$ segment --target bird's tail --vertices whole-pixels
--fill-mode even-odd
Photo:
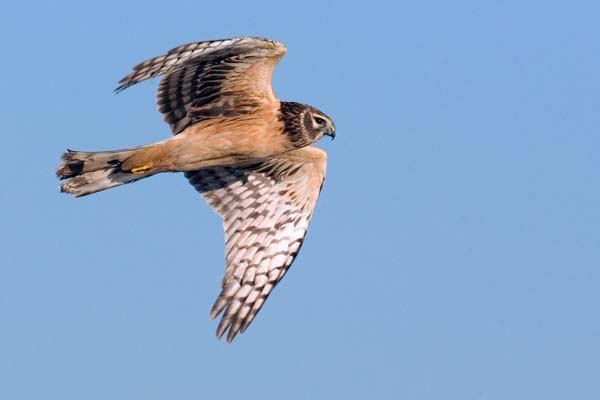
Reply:
[[[65,180],[60,187],[61,191],[72,194],[77,197],[83,196],[132,182],[150,176],[155,172],[148,169],[143,166],[126,170],[122,169],[123,163],[146,148],[144,146],[136,148],[113,151],[91,152],[83,152],[68,150],[62,155],[62,161],[56,172],[58,177]]]

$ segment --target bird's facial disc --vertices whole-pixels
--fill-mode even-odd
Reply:
[[[320,139],[325,135],[329,136],[334,140],[335,134],[335,126],[332,120],[328,116],[321,112],[317,110],[311,110],[306,113],[304,117],[304,121],[305,127],[315,141]]]

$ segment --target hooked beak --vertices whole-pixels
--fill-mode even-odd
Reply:
[[[334,140],[335,136],[335,126],[333,125],[331,125],[329,132],[328,132],[324,134],[331,137],[331,140]]]

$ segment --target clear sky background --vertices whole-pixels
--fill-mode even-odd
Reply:
[[[598,2],[510,1],[408,1],[354,5],[324,1],[276,2],[110,1],[9,2],[0,13],[2,155],[0,285],[0,399],[336,399],[600,399],[600,39]],[[104,150],[150,143],[170,136],[154,104],[157,81],[145,82],[116,96],[112,91],[133,65],[186,42],[246,35],[264,36],[283,41],[290,49],[275,72],[274,83],[279,98],[310,103],[334,117],[338,138],[320,144],[329,154],[328,176],[301,254],[247,332],[229,345],[215,340],[216,322],[207,318],[223,274],[223,239],[220,221],[182,176],[168,174],[77,200],[59,192],[54,172],[63,149]]]

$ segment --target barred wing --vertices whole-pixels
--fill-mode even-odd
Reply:
[[[325,176],[326,164],[326,153],[318,148],[310,146],[271,158],[261,163],[243,167],[220,167],[189,172],[185,174],[192,184],[223,219],[226,238],[226,269],[221,292],[211,311],[211,319],[224,312],[217,330],[218,339],[228,330],[227,341],[231,342],[238,332],[244,332],[250,324],[276,284],[280,281],[293,262],[301,247]]]
[[[245,37],[231,39],[199,42],[183,45],[170,50],[167,54],[148,60],[134,67],[133,72],[120,80],[117,93],[136,83],[161,75],[165,76],[160,82],[157,101],[159,110],[175,135],[193,123],[215,117],[233,117],[256,112],[258,108],[271,106],[278,109],[278,102],[272,90],[272,73],[279,60],[286,52],[286,47],[281,43],[269,39]]]

